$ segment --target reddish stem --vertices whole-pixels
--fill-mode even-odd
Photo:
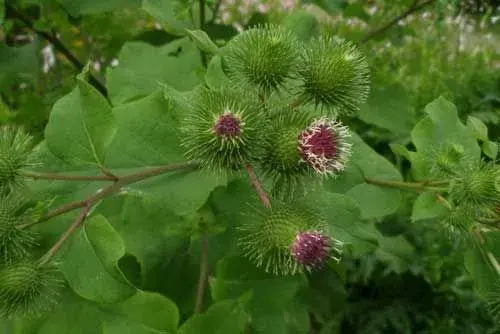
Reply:
[[[269,197],[263,188],[261,183],[258,178],[251,164],[247,163],[245,166],[245,168],[249,176],[249,178],[252,184],[256,190],[263,204],[266,208],[271,208],[271,203]]]

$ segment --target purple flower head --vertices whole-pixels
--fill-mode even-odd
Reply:
[[[330,256],[334,240],[318,231],[307,231],[298,233],[291,248],[292,255],[295,259],[295,260],[309,269],[317,268],[321,268]]]
[[[326,118],[322,118],[313,122],[308,128],[301,132],[298,137],[299,145],[298,144],[299,153],[304,161],[319,174],[325,175],[332,174],[336,174],[343,171],[350,155],[350,144],[345,141],[350,136],[347,127],[343,126],[340,122],[330,120]]]
[[[242,128],[244,124],[239,116],[233,114],[230,110],[226,109],[223,114],[219,116],[215,123],[213,127],[213,131],[216,135],[225,139],[233,139],[239,137],[243,130]]]

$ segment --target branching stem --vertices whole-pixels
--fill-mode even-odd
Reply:
[[[259,197],[261,201],[266,208],[271,208],[271,203],[269,197],[263,188],[261,183],[256,174],[251,164],[247,163],[245,166],[245,168],[248,174],[250,180],[252,184],[256,190]]]
[[[87,217],[92,203],[86,203],[81,213],[75,220],[73,223],[59,239],[49,250],[41,259],[39,265],[40,267],[44,265],[49,262],[52,257],[58,252],[64,243],[83,223]]]
[[[427,0],[420,3],[419,4],[419,0],[414,0],[408,9],[385,24],[380,27],[375,29],[371,31],[364,37],[359,42],[365,42],[382,33],[389,29],[408,16],[437,1],[435,0]]]
[[[50,173],[27,171],[23,170],[19,173],[26,177],[32,178],[36,180],[53,180],[76,181],[117,181],[116,177],[109,175],[74,175],[54,173]]]
[[[205,0],[199,0],[199,25],[200,30],[204,31],[205,29],[205,22],[206,18],[205,11]],[[200,54],[203,67],[206,68],[207,66],[207,58],[205,53],[201,50],[200,49]]]
[[[444,192],[448,189],[444,187],[436,187],[440,185],[445,185],[448,181],[432,181],[414,182],[410,182],[387,180],[380,180],[368,177],[365,177],[365,182],[369,184],[373,184],[378,186],[385,187],[410,190],[419,191],[427,191],[425,190],[440,192]]]
[[[92,205],[104,198],[118,191],[123,187],[130,184],[149,178],[163,174],[167,172],[189,170],[198,168],[198,164],[192,162],[180,163],[151,168],[139,172],[117,178],[119,180],[82,200],[69,203],[58,208],[48,213],[36,221],[17,226],[21,229],[28,228],[39,223],[43,222],[60,215],[88,205]]]

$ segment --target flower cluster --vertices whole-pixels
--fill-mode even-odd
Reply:
[[[198,89],[192,96],[192,108],[184,120],[182,142],[187,157],[206,169],[230,174],[256,167],[249,174],[254,180],[260,174],[270,186],[271,200],[262,196],[262,185],[256,187],[267,210],[257,215],[253,223],[240,226],[239,244],[249,259],[269,272],[287,275],[306,269],[311,270],[319,268],[330,259],[339,260],[341,243],[327,233],[322,233],[323,218],[313,209],[298,210],[299,204],[289,205],[285,204],[302,198],[313,184],[340,175],[344,170],[351,156],[350,131],[337,117],[355,112],[366,99],[369,89],[369,75],[366,61],[353,44],[333,37],[318,37],[306,42],[284,27],[273,25],[263,25],[247,30],[230,40],[220,51],[218,57],[226,80],[215,87],[211,85]]]

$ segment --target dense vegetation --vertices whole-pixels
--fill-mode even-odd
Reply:
[[[500,333],[500,167],[498,157],[500,123],[500,2],[493,0],[340,0],[324,1],[272,0],[0,0],[0,305],[0,332],[9,334],[284,333]]]

